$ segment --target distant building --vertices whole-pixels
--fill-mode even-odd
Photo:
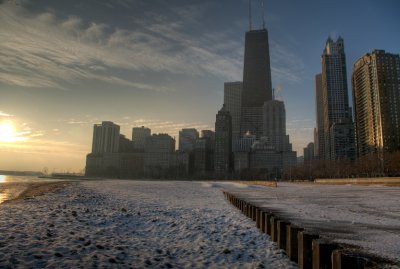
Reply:
[[[93,144],[92,153],[88,154],[86,160],[86,170],[85,174],[88,176],[96,176],[121,178],[138,178],[143,176],[143,153],[136,152],[131,141],[123,135],[119,134],[119,126],[111,122],[104,122],[101,124],[95,124],[94,127]]]
[[[314,152],[314,143],[310,143],[303,149],[304,163],[309,163],[315,159]]]
[[[244,134],[248,132],[256,136],[257,140],[258,139],[262,136],[263,128],[263,107],[261,106],[259,107],[242,107],[241,116],[241,134]]]
[[[132,128],[132,140],[135,149],[144,150],[145,143],[147,138],[151,136],[151,129],[150,129],[143,126],[139,127],[136,127]]]
[[[396,151],[400,149],[400,58],[399,54],[395,54],[387,53],[383,50],[375,50],[371,53],[367,53],[354,63],[352,75],[353,95],[353,100],[355,112],[356,131],[358,155],[361,156],[371,153],[379,153]]]
[[[234,171],[237,173],[239,173],[250,168],[250,162],[249,158],[250,154],[249,155],[250,148],[249,151],[237,151],[233,153],[234,157]]]
[[[144,171],[145,175],[152,177],[160,178],[169,176],[170,169],[175,163],[175,140],[170,136],[166,134],[154,134],[147,138],[146,141],[144,151]]]
[[[204,175],[206,171],[207,147],[207,140],[201,138],[196,140],[194,148],[194,173],[198,175]]]
[[[232,140],[233,146],[241,136],[240,128],[241,116],[241,104],[242,100],[241,99],[243,86],[243,82],[224,82],[224,104],[226,105],[226,109],[230,112],[232,119]]]
[[[256,140],[256,136],[251,134],[252,133],[248,132],[242,136],[234,145],[234,147],[233,151],[236,152],[244,152],[242,151],[249,152],[251,149],[251,147]]]
[[[282,152],[276,151],[275,147],[271,143],[267,137],[263,137],[254,143],[251,150],[249,161],[251,170],[257,171],[257,176],[261,179],[272,179],[279,178],[282,174],[283,171]]]
[[[208,173],[212,173],[214,170],[214,164],[215,160],[214,156],[215,152],[215,132],[211,130],[202,130],[201,133],[201,139],[205,140],[206,142],[206,172]]]
[[[181,178],[187,178],[189,174],[189,153],[183,152],[182,152],[178,150],[178,151],[175,152],[175,158],[174,162],[171,167],[172,169],[173,167],[176,173],[176,177]]]
[[[354,126],[352,122],[339,122],[331,125],[329,132],[329,136],[331,140],[329,144],[330,145],[331,159],[336,160],[344,159],[355,160],[356,156],[355,139],[355,133]]]
[[[215,129],[215,171],[217,175],[225,175],[231,171],[231,165],[232,143],[232,119],[230,114],[225,105],[223,106],[216,116]]]
[[[276,151],[282,151],[287,148],[284,144],[286,135],[286,116],[285,109],[283,101],[273,100],[264,103],[263,110],[263,136],[268,138],[270,142],[274,147]]]
[[[199,138],[199,132],[194,128],[187,128],[180,131],[179,132],[179,150],[182,152],[191,152],[193,151],[196,140]]]
[[[130,153],[135,151],[134,145],[132,141],[126,138],[124,135],[120,134],[119,137],[119,152],[122,153]]]
[[[297,165],[303,165],[304,163],[304,156],[301,156],[297,157]]]
[[[340,36],[335,43],[331,38],[328,38],[321,58],[322,66],[322,95],[324,124],[324,151],[325,159],[354,159],[354,144],[344,146],[348,151],[338,147],[339,143],[335,141],[338,139],[351,143],[353,138],[343,139],[343,134],[351,135],[354,131],[350,130],[343,130],[347,127],[351,129],[353,125],[351,111],[348,100],[348,91],[346,65],[343,39]],[[334,130],[341,123],[340,130]],[[334,137],[337,133],[340,137]]]
[[[107,153],[115,153],[119,151],[119,143],[120,127],[112,122],[108,121],[103,121],[102,124],[94,124],[93,134],[92,149],[92,153],[96,154]]]

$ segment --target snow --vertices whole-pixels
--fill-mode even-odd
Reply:
[[[326,238],[336,242],[345,243],[362,247],[368,252],[390,259],[400,265],[400,188],[377,185],[362,186],[358,185],[327,185],[307,184],[279,183],[277,188],[262,188],[240,189],[233,185],[226,184],[225,189],[229,192],[248,201],[252,201],[260,207],[265,207],[285,219],[309,230],[314,231]]]
[[[225,200],[221,190],[226,188],[244,191],[261,189],[234,184],[180,181],[140,181],[108,180],[106,181],[91,181],[75,183],[59,192],[29,199],[0,205],[0,268],[7,268],[189,268],[297,268],[271,240],[268,236],[259,232],[252,221],[247,218]]]

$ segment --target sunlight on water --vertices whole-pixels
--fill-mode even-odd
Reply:
[[[2,175],[0,175],[0,183],[6,182],[6,176]]]
[[[7,201],[7,195],[3,193],[0,193],[0,204],[4,202],[6,199]]]

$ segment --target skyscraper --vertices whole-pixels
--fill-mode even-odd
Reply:
[[[112,122],[108,121],[103,121],[102,124],[94,124],[93,134],[92,149],[92,153],[115,153],[119,151],[120,127]]]
[[[245,37],[244,67],[243,74],[243,83],[242,106],[245,107],[258,107],[262,106],[264,102],[272,99],[272,89],[271,74],[269,50],[268,33],[266,29],[259,30],[253,30],[246,32]]]
[[[238,140],[241,136],[240,130],[241,112],[241,99],[243,86],[243,82],[224,82],[224,102],[226,109],[230,112],[232,119],[232,141],[233,145],[232,146],[236,145]]]
[[[136,127],[132,128],[132,140],[134,144],[134,147],[135,149],[144,150],[144,149],[146,138],[151,136],[151,131],[150,129],[143,126],[139,127]]]
[[[216,115],[215,130],[215,170],[216,174],[224,174],[230,172],[231,168],[232,141],[232,119],[230,114],[225,105],[217,112],[219,113]]]
[[[316,111],[316,122],[315,141],[314,141],[316,157],[320,159],[324,159],[325,157],[325,149],[324,151],[325,146],[324,123],[324,110],[322,82],[322,74],[317,74],[315,77],[315,81]]]
[[[244,67],[243,78],[243,83],[241,117],[241,124],[240,131],[242,135],[249,131],[258,138],[262,136],[262,107],[264,102],[272,100],[272,86],[268,37],[268,33],[266,29],[262,29],[260,30],[251,30],[246,32],[245,39]]]
[[[358,154],[360,156],[372,153],[390,152],[400,149],[400,56],[395,54],[387,53],[383,50],[376,50],[371,53],[367,53],[355,62],[353,66],[352,78],[353,92],[353,100],[355,112],[356,131]]]
[[[325,159],[344,159],[342,158],[354,159],[355,155],[354,135],[354,127],[352,121],[351,110],[349,106],[348,99],[347,77],[345,56],[343,39],[339,37],[336,42],[328,37],[325,48],[321,57],[322,67],[322,94],[324,125],[324,142]],[[349,136],[346,140],[342,135],[343,131]],[[341,142],[348,141],[344,143],[339,143],[339,139]],[[334,136],[339,135],[340,139]]]

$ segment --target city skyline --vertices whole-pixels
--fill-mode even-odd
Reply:
[[[121,133],[128,134],[132,127],[148,126],[154,133],[168,133],[175,138],[182,128],[213,129],[215,114],[223,102],[224,82],[242,80],[244,35],[248,28],[247,1],[227,2],[196,1],[189,3],[174,1],[165,4],[158,1],[120,1],[114,2],[103,1],[67,4],[48,1],[0,1],[0,36],[4,37],[0,43],[0,67],[3,71],[0,75],[0,123],[3,131],[11,134],[0,142],[0,169],[33,170],[49,169],[78,171],[84,168],[86,153],[90,151],[93,124],[109,119],[121,126]],[[326,3],[311,1],[304,3],[291,3],[289,9],[286,1],[278,4],[266,2],[265,9],[270,45],[272,80],[277,98],[285,101],[288,133],[299,155],[307,144],[312,141],[315,116],[314,75],[320,72],[321,48],[329,36],[341,35],[346,43],[348,81],[353,63],[364,54],[375,49],[383,49],[390,53],[399,54],[400,37],[393,35],[400,20],[395,13],[397,1],[384,1],[385,5],[369,1],[337,2],[329,14],[322,14]],[[261,16],[253,3],[253,29],[261,28]],[[6,130],[7,124],[13,124],[14,132]],[[369,19],[363,22],[358,13]]]

